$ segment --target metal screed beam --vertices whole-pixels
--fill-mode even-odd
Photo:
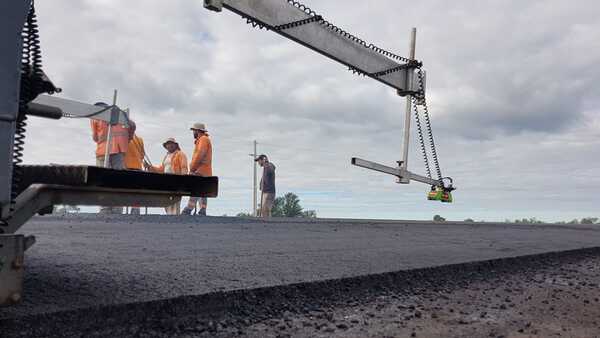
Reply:
[[[393,175],[401,179],[406,179],[423,183],[433,186],[438,186],[443,187],[442,182],[421,175],[415,174],[409,171],[402,168],[386,166],[373,162],[365,160],[358,158],[352,158],[351,164],[356,166],[384,173]]]
[[[308,10],[304,10],[285,0],[205,0],[204,5],[207,9],[219,12],[225,8],[245,18],[255,25],[272,31],[345,65],[354,71],[372,78],[394,88],[402,95],[416,94],[419,89],[415,73],[415,69],[418,63],[399,63],[387,56],[380,50],[349,34],[334,26],[315,13]],[[398,57],[398,59],[408,60],[409,59]]]

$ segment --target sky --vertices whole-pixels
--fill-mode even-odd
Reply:
[[[306,209],[315,209],[320,217],[403,219],[430,219],[437,213],[451,220],[499,220],[535,217],[548,222],[599,215],[600,189],[600,66],[600,3],[594,1],[428,0],[413,2],[390,0],[362,1],[335,0],[303,2],[335,24],[365,40],[401,55],[408,55],[410,27],[417,27],[416,55],[427,71],[427,95],[437,149],[444,176],[452,176],[456,185],[453,205],[425,200],[429,187],[416,181],[408,185],[395,184],[395,177],[352,166],[349,159],[358,157],[393,166],[401,157],[405,100],[380,82],[351,74],[345,67],[274,33],[254,28],[227,9],[218,14],[204,9],[201,1],[54,0],[37,2],[45,71],[63,91],[59,96],[86,102],[111,101],[113,90],[118,89],[118,105],[129,108],[152,162],[160,162],[164,155],[163,140],[174,136],[190,157],[194,144],[189,128],[194,122],[207,123],[214,147],[213,170],[220,180],[219,198],[209,200],[209,215],[249,213],[252,203],[252,141],[257,140],[259,153],[267,153],[277,168],[277,193],[295,192]],[[25,163],[95,164],[95,159],[88,121],[63,119],[58,121],[30,118],[25,155]],[[409,170],[425,174],[415,132],[410,144]]]

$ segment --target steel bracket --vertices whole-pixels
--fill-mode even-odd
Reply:
[[[441,181],[429,178],[421,175],[415,174],[409,171],[402,167],[392,167],[384,165],[374,162],[365,160],[358,158],[351,158],[351,164],[360,167],[396,176],[398,178],[397,183],[408,184],[411,180],[416,181],[434,186],[445,187]]]
[[[223,0],[204,0],[204,7],[207,9],[217,12],[221,12],[222,10],[223,4]]]
[[[16,235],[12,234],[10,235],[0,235],[0,306],[7,306],[17,304],[21,302],[23,293],[24,263],[24,253],[35,241],[35,237],[31,236],[25,236],[21,234]]]

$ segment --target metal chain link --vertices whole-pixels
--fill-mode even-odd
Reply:
[[[313,22],[321,21],[322,19],[323,18],[319,15],[315,15],[317,16],[312,16],[308,18],[292,22],[285,24],[274,26],[273,25],[273,30],[277,31],[284,30],[304,25]]]
[[[425,166],[426,173],[428,178],[432,178],[430,166],[425,143],[423,135],[422,127],[418,110],[417,105],[417,99],[415,96],[411,96],[411,99],[418,132],[418,137],[420,145]]]
[[[417,118],[417,124],[420,124],[418,116],[418,112],[417,99],[423,107],[423,115],[428,136],[432,158],[438,178],[441,182],[443,176],[441,170],[434,140],[428,108],[425,95],[425,90],[424,86],[423,73],[422,69],[418,66],[417,70],[417,74],[419,85],[418,94],[412,96],[413,106],[415,110],[415,115]],[[427,154],[425,150],[425,147],[422,136],[422,131],[419,129],[419,135],[423,152],[423,156],[427,158]],[[426,158],[426,169],[429,174],[430,172],[429,163]],[[430,173],[429,177],[431,178]]]

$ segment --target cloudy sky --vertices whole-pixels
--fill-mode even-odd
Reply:
[[[396,96],[393,90],[371,79],[355,76],[342,66],[273,33],[255,29],[231,12],[213,13],[202,8],[202,1],[178,0],[167,1],[57,0],[37,2],[46,71],[63,92],[60,96],[89,102],[110,101],[113,89],[119,89],[119,105],[130,108],[151,159],[158,163],[163,157],[162,139],[175,136],[189,155],[193,140],[188,128],[194,121],[207,123],[214,145],[214,173],[220,177],[220,197],[209,202],[210,215],[233,214],[251,209],[252,165],[250,156],[253,140],[259,141],[259,152],[268,154],[277,166],[278,192],[297,192],[306,208],[315,209],[321,217],[429,219],[436,213],[455,221],[469,218],[491,220],[532,216],[549,221],[600,215],[600,168],[600,5],[595,1],[480,1],[396,1],[303,0],[321,15],[363,39],[406,56],[410,27],[417,27],[417,55],[428,71],[428,98],[443,174],[454,178],[457,188],[454,205],[429,202],[425,197],[428,187],[416,182],[409,185],[396,185],[394,177],[351,166],[350,158],[355,156],[391,165],[401,158],[404,99]],[[27,163],[94,164],[94,149],[87,121],[63,119],[59,122],[31,118],[26,151]],[[414,134],[409,168],[416,173],[425,173]]]

